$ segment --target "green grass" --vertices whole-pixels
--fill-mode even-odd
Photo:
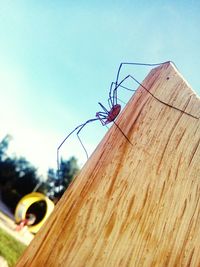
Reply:
[[[18,241],[10,235],[7,232],[0,228],[0,255],[6,259],[8,263],[9,267],[11,267],[15,265],[18,259],[26,248],[26,245]]]

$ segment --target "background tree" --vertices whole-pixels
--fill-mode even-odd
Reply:
[[[2,161],[2,160],[6,155],[6,151],[8,148],[9,143],[12,138],[11,136],[7,134],[1,141],[0,144],[0,161]]]
[[[60,176],[61,185],[63,186],[64,190],[68,187],[72,180],[79,170],[76,158],[75,157],[71,157],[69,160],[65,160],[61,159],[60,170],[59,176]]]
[[[2,199],[13,212],[15,208],[20,199],[25,195],[33,191],[40,179],[37,175],[37,171],[35,167],[34,167],[23,157],[10,157],[6,154],[9,145],[10,137],[8,134],[0,143],[0,186]]]
[[[77,173],[78,173],[79,169],[78,165],[77,160],[75,157],[71,157],[69,160],[65,160],[61,159],[59,174],[60,175],[57,175],[57,171],[51,168],[48,171],[48,177],[47,181],[43,183],[39,189],[40,192],[42,192],[55,202],[57,202],[61,197]]]
[[[46,195],[56,203],[60,198],[69,185],[72,180],[77,173],[79,169],[76,158],[72,157],[68,160],[61,159],[59,175],[57,175],[57,171],[51,168],[48,171],[47,180],[42,182],[40,177],[38,177],[37,170],[32,164],[23,157],[10,157],[7,155],[7,151],[11,137],[10,135],[6,135],[0,143],[0,188],[2,199],[13,212],[20,199],[25,195],[34,191],[38,191]]]
[[[11,141],[11,137],[10,135],[6,135],[2,140],[0,143],[0,186],[1,186],[5,185],[8,176],[12,176],[12,174],[10,174],[14,172],[14,166],[11,161],[7,158],[7,154],[6,154],[8,147],[10,139]]]

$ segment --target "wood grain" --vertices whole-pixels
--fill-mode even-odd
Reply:
[[[195,94],[174,66],[169,62],[152,70],[142,84],[153,94],[162,101],[167,103],[192,115],[191,116],[160,102],[142,87],[138,89],[118,118],[116,122],[133,144],[130,144],[114,124],[57,205],[52,215],[48,221],[36,236],[19,261],[16,267],[49,266],[47,267],[68,266],[80,267],[85,266],[132,266],[200,266],[200,140],[200,100]]]

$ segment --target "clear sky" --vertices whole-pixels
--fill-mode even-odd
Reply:
[[[0,0],[0,119],[1,123],[0,132],[1,139],[8,133],[12,135],[13,139],[10,144],[10,153],[24,156],[45,175],[48,167],[56,167],[56,149],[65,136],[78,125],[90,118],[94,118],[99,108],[98,102],[106,103],[110,84],[115,78],[120,62],[162,62],[168,60],[174,61],[183,75],[197,93],[200,93],[200,72],[200,1],[178,1],[141,1],[128,0],[118,1],[102,1],[32,0]],[[81,138],[90,154],[108,130],[98,122],[94,122],[82,131]],[[79,160],[80,164],[84,162],[85,155],[74,134],[61,149],[61,154],[66,158],[74,154]],[[134,67],[123,70],[125,74],[131,74],[137,78],[144,72],[142,67]]]

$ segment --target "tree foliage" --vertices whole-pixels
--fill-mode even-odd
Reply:
[[[9,144],[10,138],[11,137],[7,135],[0,143],[0,183],[2,198],[5,203],[13,210],[14,210],[17,204],[22,197],[27,194],[33,191],[34,187],[36,186],[39,181],[39,177],[37,176],[37,172],[36,168],[32,166],[30,162],[29,162],[23,157],[10,157],[7,155],[7,151]]]
[[[0,189],[3,201],[14,211],[19,200],[25,195],[34,191],[38,191],[46,195],[56,203],[60,198],[69,185],[72,180],[77,173],[79,169],[76,158],[72,157],[68,160],[61,160],[60,167],[59,176],[57,171],[51,168],[48,171],[47,176],[47,180],[42,182],[40,178],[37,173],[37,169],[28,161],[23,157],[12,157],[8,156],[7,151],[12,136],[6,135],[0,143]]]
[[[76,157],[72,157],[68,160],[65,160],[61,159],[59,174],[58,173],[58,172],[51,168],[48,171],[48,178],[46,182],[42,184],[40,188],[39,189],[40,192],[42,192],[47,195],[50,199],[54,200],[54,202],[57,202],[63,194],[68,187],[71,182],[78,172],[80,170],[79,169]]]

